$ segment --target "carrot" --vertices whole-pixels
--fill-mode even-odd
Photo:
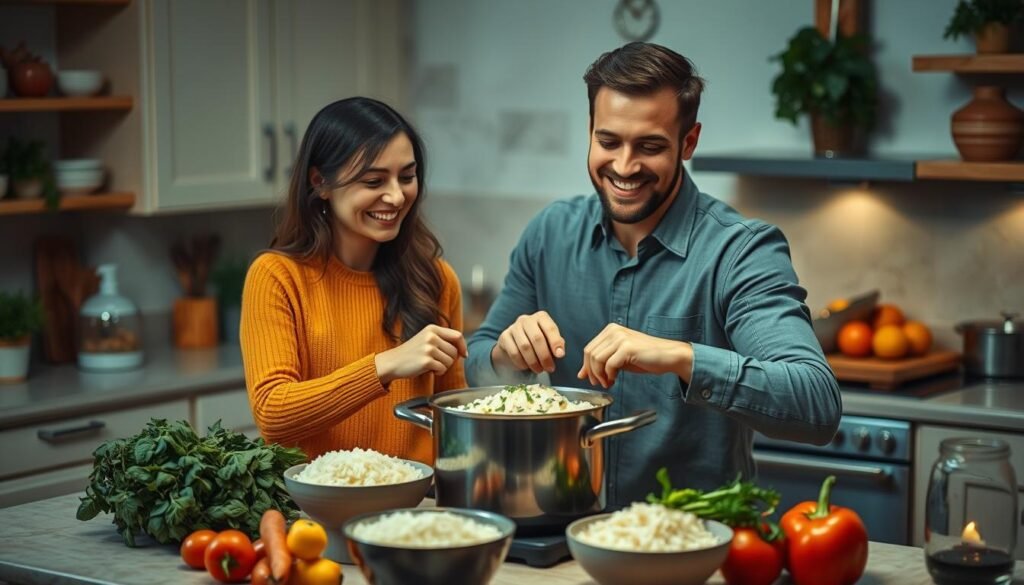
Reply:
[[[265,547],[267,559],[271,568],[269,581],[270,585],[282,585],[286,583],[289,577],[292,564],[292,556],[286,544],[286,519],[280,511],[271,508],[265,511],[260,521],[260,535]]]

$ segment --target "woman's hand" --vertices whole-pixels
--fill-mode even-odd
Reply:
[[[417,334],[396,348],[379,353],[375,357],[376,369],[382,384],[386,385],[395,379],[414,377],[427,372],[432,372],[438,375],[444,374],[455,362],[460,357],[466,357],[468,352],[462,332],[432,324],[425,327]]]

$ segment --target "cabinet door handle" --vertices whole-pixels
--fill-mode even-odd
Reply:
[[[755,462],[760,466],[782,471],[799,472],[810,472],[818,474],[830,474],[870,480],[880,484],[888,484],[892,478],[891,474],[886,468],[870,465],[853,464],[830,462],[821,462],[808,458],[793,455],[783,456],[759,452],[755,452],[753,456]]]
[[[297,155],[298,145],[297,140],[297,131],[294,122],[289,122],[284,128],[284,132],[288,140],[290,149],[289,162],[288,166],[285,169],[284,175],[286,180],[290,180],[294,167]]]
[[[96,433],[106,427],[104,421],[93,420],[82,425],[54,430],[48,429],[41,429],[37,431],[38,438],[49,443],[57,443],[79,437],[84,435]]]
[[[263,135],[267,138],[269,145],[269,160],[268,165],[264,171],[264,178],[266,182],[273,182],[276,173],[277,161],[277,139],[273,124],[265,124],[263,130]]]

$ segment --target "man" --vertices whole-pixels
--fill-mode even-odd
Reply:
[[[710,488],[733,479],[738,472],[749,478],[756,473],[751,453],[752,433],[822,445],[831,439],[839,423],[841,404],[838,386],[816,340],[783,234],[774,226],[741,217],[734,209],[699,191],[681,165],[694,153],[702,126],[695,121],[703,84],[688,59],[658,44],[631,43],[598,58],[585,73],[590,109],[589,173],[597,194],[555,202],[531,221],[512,254],[505,285],[482,326],[470,339],[466,371],[470,385],[522,381],[510,371],[529,375],[547,372],[554,385],[604,387],[615,399],[606,416],[615,419],[649,407],[658,411],[655,424],[608,439],[607,490],[609,506],[622,507],[656,490],[655,472],[667,466],[674,485]]]

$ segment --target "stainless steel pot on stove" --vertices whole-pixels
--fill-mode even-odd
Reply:
[[[431,431],[435,450],[435,484],[437,505],[488,510],[500,513],[515,520],[522,533],[542,533],[561,529],[574,519],[602,511],[606,504],[603,438],[631,431],[652,423],[656,418],[656,411],[644,410],[624,418],[602,422],[604,410],[614,401],[610,395],[597,391],[559,387],[554,388],[572,401],[584,400],[596,406],[589,409],[563,413],[534,415],[502,415],[465,412],[453,408],[501,391],[502,385],[444,392],[430,397],[420,397],[395,405],[394,412],[397,417]]]
[[[1024,323],[1015,320],[1016,314],[1003,312],[1001,321],[976,321],[961,323],[955,329],[963,335],[963,360],[966,372],[972,376],[1024,378]]]

